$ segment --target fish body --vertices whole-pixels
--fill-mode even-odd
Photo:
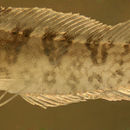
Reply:
[[[57,12],[46,8],[5,8],[1,7],[0,12],[0,89],[15,95],[19,95],[31,104],[40,106],[44,108],[65,105],[76,102],[85,101],[88,99],[97,99],[102,98],[110,101],[125,100],[130,100],[130,20],[118,24],[114,26],[106,25],[90,18],[77,14]]]

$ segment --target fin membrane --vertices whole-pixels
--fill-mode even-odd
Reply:
[[[115,42],[115,43],[119,42],[130,43],[130,20],[127,21],[122,23],[120,23],[114,26],[104,35],[103,40],[108,41]]]
[[[7,99],[1,103],[0,102],[0,107],[1,107],[5,105],[14,99],[17,95],[16,93],[15,95],[14,95],[11,97]],[[0,101],[6,96],[7,92],[5,91],[0,97]]]

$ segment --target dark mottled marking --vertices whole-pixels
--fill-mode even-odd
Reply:
[[[121,67],[123,65],[124,61],[122,59],[118,61],[118,63]]]
[[[20,30],[21,29],[17,27],[13,29],[11,33],[13,34],[11,35],[18,35],[18,34]]]
[[[23,37],[29,37],[30,35],[33,30],[32,28],[28,28],[24,30],[23,31]]]
[[[114,46],[113,42],[109,42],[111,43],[105,43],[102,45],[101,46],[101,51],[102,63],[105,63],[108,55],[108,50],[114,47]]]
[[[122,78],[120,78],[117,80],[117,84],[120,84],[122,82]]]
[[[9,73],[8,69],[4,67],[0,67],[0,78],[9,78]]]
[[[62,56],[66,53],[67,53],[68,49],[72,42],[71,43],[72,39],[71,38],[64,34],[63,36],[64,38],[63,40],[55,41],[54,39],[58,34],[55,32],[51,32],[49,31],[43,36],[42,41],[43,41],[44,53],[47,57],[48,55],[49,60],[51,64],[56,65],[60,63],[60,60]]]
[[[25,68],[23,69],[25,70],[20,71],[20,75],[23,77],[26,75],[30,75],[32,77],[34,75],[30,73],[29,69]]]
[[[21,49],[23,45],[27,44],[28,40],[29,40],[29,36],[32,31],[32,29],[25,29],[23,32],[23,34],[19,34],[19,33],[21,29],[18,27],[17,27],[13,29],[11,33],[11,35],[12,39],[10,40],[8,40],[4,39],[5,43],[4,47],[1,48],[4,49],[6,51],[6,55],[5,60],[10,64],[16,63],[18,57],[18,53],[19,54]]]
[[[98,74],[96,74],[95,77],[98,81],[98,82],[102,83],[103,82],[102,77]]]
[[[121,75],[119,76],[124,76],[123,72],[121,71],[123,70],[116,70],[116,74]]]
[[[107,58],[108,53],[107,52],[107,48],[105,44],[103,46],[102,44],[101,52],[102,58],[102,62],[105,63]]]
[[[54,43],[53,39],[56,35],[57,34],[53,33],[47,32],[49,33],[44,34],[43,39],[42,37],[44,50],[45,55],[49,56],[54,49],[53,41]]]
[[[84,60],[81,60],[81,58],[77,57],[76,58],[72,63],[73,67],[79,70],[81,70]]]
[[[94,73],[92,75],[88,77],[88,80],[91,84],[95,78],[98,82],[102,83],[103,81],[102,77],[98,74]]]
[[[98,46],[100,45],[92,43],[88,43],[86,44],[87,48],[91,51],[91,58],[94,64],[98,64],[96,56],[97,56],[98,52]]]
[[[88,80],[90,83],[93,82],[93,76],[89,76],[88,79]]]
[[[45,73],[43,77],[44,77],[43,82],[43,84],[46,83],[51,86],[55,84],[56,82],[56,73],[52,71],[49,71]]]
[[[71,87],[71,91],[72,90],[75,95],[77,91],[77,86],[80,82],[78,78],[72,73],[71,73],[67,80],[67,85]]]
[[[130,45],[128,44],[126,45],[124,45],[124,53],[123,51],[122,55],[128,55],[126,54],[130,53]]]
[[[92,61],[94,64],[98,64],[96,56],[97,56],[98,52],[99,43],[100,39],[94,40],[93,41],[93,36],[90,36],[87,40],[86,44],[85,44],[89,51],[90,49],[91,53],[91,57]]]
[[[94,40],[93,41],[93,36],[91,37],[87,40],[86,44],[85,44],[89,51],[90,49],[91,53],[91,58],[93,63],[96,64],[101,64],[98,62],[98,58],[100,58],[96,56],[100,53],[101,57],[100,56],[101,63],[105,63],[108,55],[108,52],[107,51],[114,46],[113,43],[114,42],[112,42],[108,44],[109,43],[100,44],[100,41],[102,37],[98,38],[100,39]]]

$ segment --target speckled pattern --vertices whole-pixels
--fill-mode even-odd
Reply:
[[[86,17],[76,14],[56,12],[50,9],[30,8],[1,8],[0,13],[0,79],[0,90],[6,90],[12,93],[16,93],[20,92],[20,94],[24,99],[33,104],[42,105],[45,109],[47,106],[46,102],[51,103],[52,106],[55,106],[54,102],[58,102],[57,106],[84,100],[89,99],[103,98],[109,100],[130,100],[130,21],[119,24],[112,27]],[[14,79],[14,84],[10,83],[10,79]],[[1,79],[6,79],[6,83]],[[26,88],[24,90],[20,91],[22,88]],[[59,98],[63,99],[61,103]],[[74,101],[71,96],[74,96]],[[68,102],[63,100],[68,99]],[[53,103],[50,101],[53,100]],[[56,97],[60,95],[60,97]]]

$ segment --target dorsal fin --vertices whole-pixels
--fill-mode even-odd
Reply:
[[[104,36],[103,40],[106,41],[115,42],[115,43],[119,42],[122,43],[120,42],[124,43],[122,42],[126,43],[130,42],[130,20],[127,21],[122,23],[120,23],[112,27]]]
[[[102,35],[108,31],[111,27],[112,26],[108,26],[97,21],[84,16],[78,14],[66,13],[57,12],[50,9],[42,8],[6,8],[8,9],[3,9],[0,13],[0,30],[8,31],[11,32],[14,28],[18,27],[22,30],[21,31],[28,28],[32,28],[32,35],[30,34],[32,36],[37,36],[39,33],[44,35],[43,30],[44,32],[47,27],[49,31],[51,29],[52,31],[60,33],[60,32],[64,32],[71,37],[74,37],[78,35],[82,35],[88,39],[94,35],[94,38],[97,34],[98,36]]]

